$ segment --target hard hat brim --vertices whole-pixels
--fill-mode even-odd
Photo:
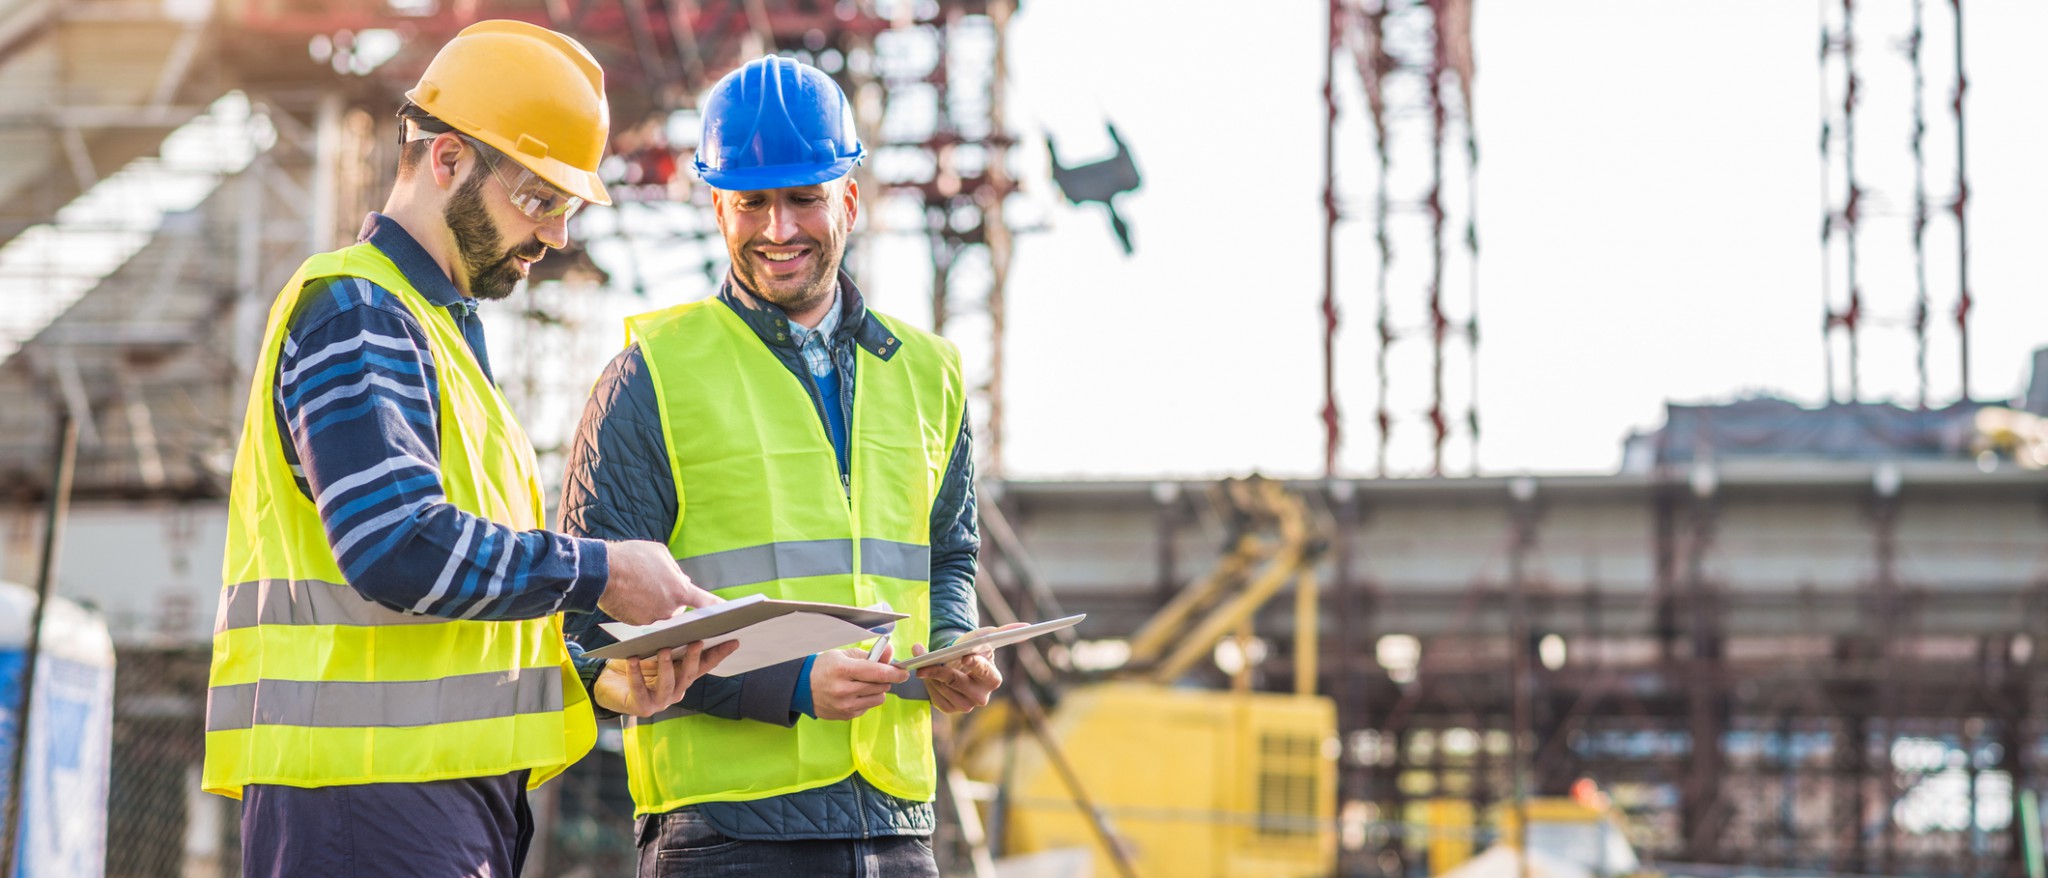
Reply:
[[[597,172],[585,170],[553,157],[538,157],[519,151],[516,145],[491,131],[467,131],[457,124],[457,130],[476,138],[566,193],[592,204],[607,206],[613,204],[608,192]]]
[[[587,203],[605,206],[613,204],[608,191],[597,173],[583,170],[555,159],[544,159],[531,162],[521,161],[539,176],[568,194],[581,198]]]
[[[707,184],[716,189],[735,191],[756,191],[822,184],[846,176],[859,161],[859,157],[845,157],[833,161],[812,164],[782,165],[763,168],[720,170],[712,170],[700,160],[695,163],[696,170]]]

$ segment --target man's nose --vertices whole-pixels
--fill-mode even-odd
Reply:
[[[566,246],[568,242],[567,226],[569,217],[565,214],[545,219],[536,232],[536,237],[546,246],[553,249],[560,249]]]
[[[769,209],[763,234],[771,241],[780,243],[791,240],[800,234],[795,211],[782,204],[773,204]]]

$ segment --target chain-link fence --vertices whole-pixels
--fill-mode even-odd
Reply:
[[[237,837],[238,806],[234,801],[199,792],[199,774],[204,748],[203,728],[209,652],[200,648],[154,649],[117,650],[111,772],[108,793],[106,874],[111,878],[206,878],[240,874]]]
[[[634,875],[637,863],[632,803],[627,785],[625,760],[620,750],[620,735],[617,722],[600,722],[600,746],[568,771],[531,794],[538,832],[529,855],[525,878],[593,878]]]
[[[107,839],[107,878],[223,878],[240,875],[240,803],[200,791],[200,771],[204,750],[204,716],[209,653],[203,649],[129,649],[118,652]],[[532,805],[540,830],[529,855],[527,878],[591,878],[633,875],[636,860],[631,803],[615,723],[606,723],[600,748],[560,777],[532,794]]]
[[[185,646],[173,649],[125,648],[118,652],[107,823],[107,878],[228,878],[240,875],[240,803],[199,790],[204,747],[204,718],[209,651]],[[528,857],[525,878],[608,878],[633,875],[637,864],[633,812],[617,722],[600,722],[598,748],[563,774],[530,795],[538,832]],[[940,844],[942,859],[950,859],[950,845]]]

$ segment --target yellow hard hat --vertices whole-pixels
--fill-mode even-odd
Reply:
[[[514,20],[488,20],[468,26],[440,50],[406,98],[440,121],[495,148],[570,195],[604,206],[612,202],[596,172],[608,139],[609,113],[601,68],[586,48],[570,37],[536,25]]]

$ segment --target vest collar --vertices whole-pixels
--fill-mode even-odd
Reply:
[[[450,279],[411,234],[396,221],[378,212],[371,212],[366,219],[359,234],[359,240],[370,244],[392,261],[416,291],[433,304],[443,307],[463,307],[466,313],[474,313],[476,300],[463,296]]]
[[[887,361],[901,348],[901,340],[879,321],[869,319],[864,298],[850,276],[842,270],[838,276],[840,295],[841,320],[832,340],[833,347],[849,338],[877,358]],[[789,331],[789,319],[782,308],[753,294],[728,272],[718,297],[745,321],[768,346],[795,353],[797,346],[794,334]]]

